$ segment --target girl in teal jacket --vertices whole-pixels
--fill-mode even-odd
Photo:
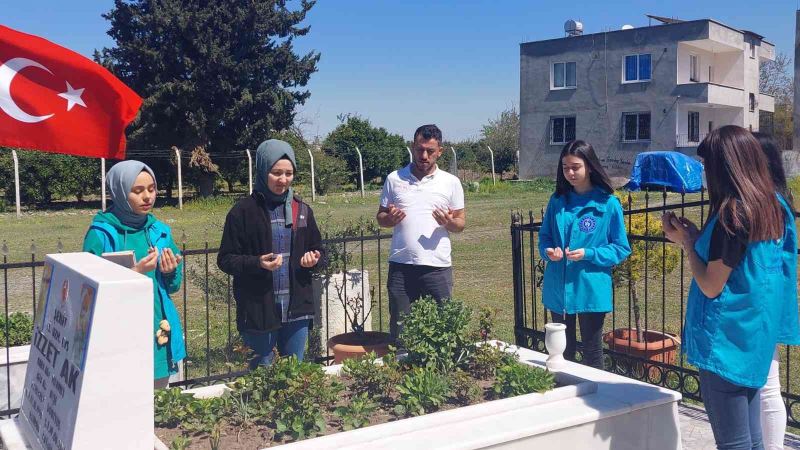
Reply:
[[[543,304],[551,313],[553,321],[567,324],[567,346],[564,356],[574,361],[576,341],[576,315],[581,328],[584,364],[603,369],[602,328],[606,313],[612,310],[612,267],[622,262],[631,252],[626,234],[621,204],[613,195],[613,188],[591,145],[578,139],[565,145],[560,156],[561,165],[556,176],[556,191],[549,200],[539,235],[539,251],[542,258],[547,261],[543,284]]]
[[[115,164],[107,173],[107,183],[111,196],[112,204],[107,212],[98,212],[85,236],[83,250],[98,255],[109,252],[132,250],[137,261],[132,269],[153,279],[153,339],[155,388],[166,387],[170,375],[178,372],[178,364],[186,355],[184,339],[178,312],[169,296],[180,288],[182,276],[182,258],[172,238],[170,228],[150,214],[156,197],[156,183],[153,171],[142,162],[130,160]]]
[[[794,229],[788,207],[777,194],[769,172],[767,161],[758,143],[749,131],[737,126],[725,126],[710,133],[698,148],[698,154],[704,161],[710,204],[710,217],[701,231],[688,220],[668,213],[662,219],[665,234],[668,239],[683,246],[689,261],[693,277],[688,297],[682,348],[689,362],[699,368],[701,392],[718,448],[762,448],[759,388],[765,384],[777,342],[796,339],[781,317],[786,313],[784,291],[787,285],[785,250],[785,240],[797,240],[790,233]]]

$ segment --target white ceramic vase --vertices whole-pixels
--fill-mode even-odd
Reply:
[[[548,352],[548,357],[546,363],[548,370],[555,371],[562,369],[565,364],[565,360],[563,356],[567,344],[566,339],[566,325],[559,323],[549,323],[545,325],[545,346]]]

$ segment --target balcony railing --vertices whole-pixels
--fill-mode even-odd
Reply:
[[[706,137],[706,133],[693,133],[689,134],[676,134],[676,147],[697,147],[702,140]]]

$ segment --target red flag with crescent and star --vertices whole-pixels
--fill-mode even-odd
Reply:
[[[125,128],[135,118],[142,101],[139,96],[102,66],[83,56],[40,37],[23,33],[0,25],[0,146],[5,146],[90,157],[100,157],[112,159],[125,159]]]

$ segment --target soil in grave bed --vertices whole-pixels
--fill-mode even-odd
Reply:
[[[295,441],[292,437],[285,435],[276,435],[274,426],[261,424],[244,427],[236,426],[223,422],[221,428],[219,448],[227,450],[254,450],[277,446]],[[207,450],[211,448],[208,433],[202,432],[188,432],[180,427],[172,428],[156,427],[155,431],[158,438],[169,447],[175,438],[183,436],[191,440],[187,449]],[[350,399],[345,396],[341,401],[325,411],[326,427],[325,431],[313,437],[335,434],[344,431],[341,419],[333,413],[336,407],[346,405]],[[369,426],[405,419],[407,416],[398,417],[392,410],[391,406],[383,405],[370,416]],[[483,394],[479,400],[469,404],[476,404],[496,400],[492,391],[493,379],[487,380],[477,380]],[[466,405],[451,401],[443,405],[438,411],[452,410]],[[553,389],[564,386],[557,382]]]

